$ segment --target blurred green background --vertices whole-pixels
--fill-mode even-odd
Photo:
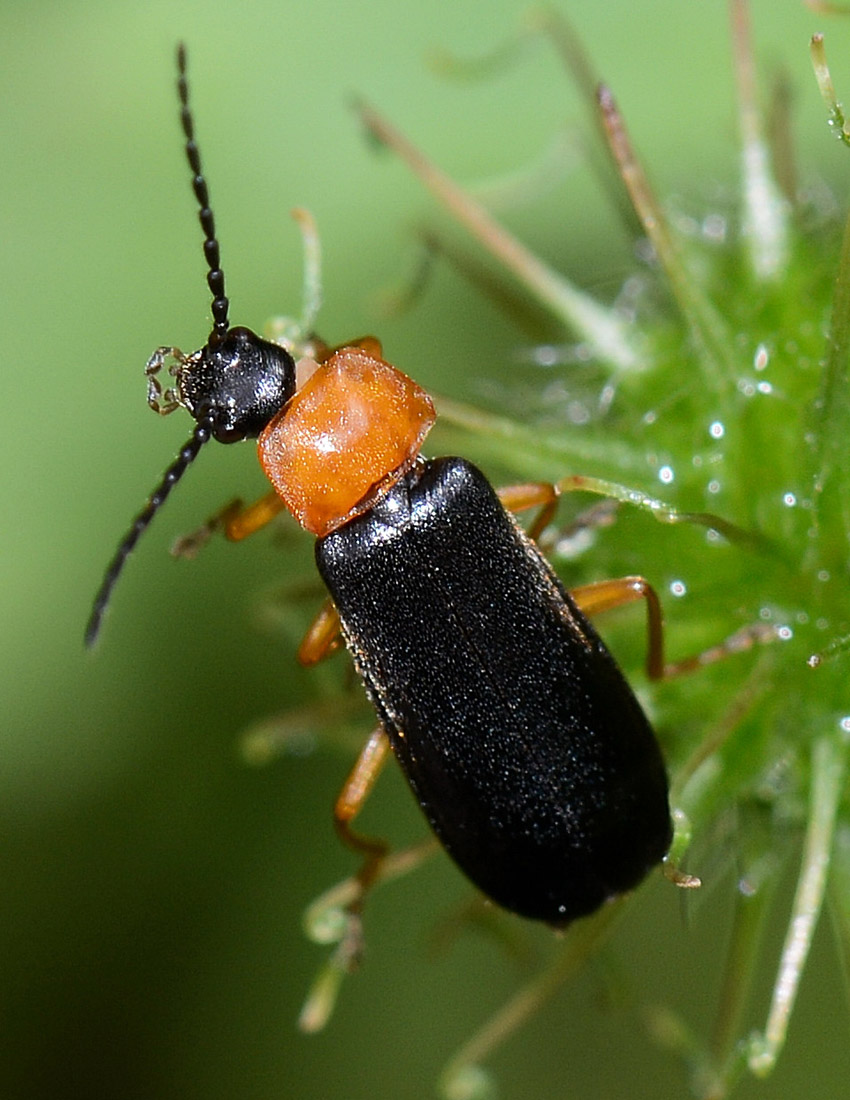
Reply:
[[[582,120],[583,107],[546,48],[489,82],[457,84],[434,75],[426,56],[436,46],[474,57],[514,31],[525,0],[347,3],[342,0],[139,3],[4,1],[0,10],[0,244],[3,369],[0,792],[0,1096],[279,1098],[427,1097],[452,1050],[548,955],[548,934],[531,935],[531,957],[509,958],[491,942],[468,936],[442,953],[430,949],[435,924],[469,892],[445,858],[376,895],[367,917],[369,956],[321,1037],[299,1036],[294,1019],[323,952],[303,940],[298,921],[306,903],[353,866],[334,839],[328,809],[353,754],[324,749],[253,770],[239,758],[239,733],[256,720],[302,701],[344,676],[342,664],[307,673],[293,665],[294,642],[316,605],[307,536],[210,547],[195,564],[171,561],[166,548],[228,498],[264,490],[252,448],[209,448],[132,559],[95,654],[82,652],[82,631],[101,572],[122,532],[190,430],[185,416],[158,422],[145,407],[142,365],[158,343],[197,348],[209,330],[200,241],[177,131],[173,50],[179,37],[189,43],[193,107],[219,231],[234,321],[258,327],[271,315],[300,309],[301,252],[288,209],[308,205],[322,230],[326,295],[320,330],[332,341],[379,329],[389,356],[427,387],[474,402],[517,368],[510,358],[524,334],[443,265],[412,314],[383,321],[375,295],[409,264],[409,228],[429,203],[399,163],[368,148],[346,103],[353,91],[369,97],[453,175],[469,181],[510,172],[541,153],[557,127]],[[617,97],[660,191],[700,211],[738,172],[725,4],[610,2],[564,4]],[[649,1097],[685,1095],[682,1067],[648,1042],[633,1015],[605,1002],[598,971],[581,976],[493,1060],[506,1097]],[[722,889],[709,894],[686,920],[659,875],[644,888],[606,961],[626,999],[673,1002],[700,1028],[709,1020],[727,916]],[[509,219],[526,241],[602,295],[614,293],[630,256],[589,172],[580,164],[554,192]],[[745,1082],[739,1096],[838,1096],[848,1070],[845,1006],[822,927],[780,1068],[767,1086]],[[830,148],[805,49],[819,21],[794,0],[753,4],[759,59],[788,67],[798,90],[796,129],[809,160],[829,161]],[[421,835],[421,822],[397,774],[388,770],[367,813],[370,827],[400,841]],[[290,578],[308,585],[268,630],[270,592]],[[780,924],[756,983],[756,1004],[766,1005]]]

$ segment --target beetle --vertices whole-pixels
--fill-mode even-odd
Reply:
[[[183,133],[204,240],[214,326],[204,347],[188,356],[173,347],[158,348],[147,365],[149,403],[162,414],[183,406],[197,421],[193,433],[131,526],[108,567],[94,603],[85,638],[93,644],[115,583],[136,542],[206,442],[257,438],[260,461],[275,493],[252,508],[224,515],[226,533],[241,538],[285,506],[316,537],[316,562],[333,604],[301,652],[306,661],[317,659],[341,633],[380,721],[336,803],[335,820],[342,836],[365,856],[355,909],[377,872],[386,848],[355,833],[350,825],[390,748],[439,841],[478,890],[507,910],[559,927],[592,912],[608,899],[634,888],[667,853],[672,835],[665,767],[656,738],[632,690],[581,608],[596,610],[645,596],[650,618],[650,667],[660,674],[660,611],[653,590],[638,577],[584,588],[571,595],[479,469],[461,457],[422,458],[421,446],[435,418],[432,401],[420,387],[383,359],[379,344],[370,338],[333,350],[320,347],[305,383],[290,352],[243,327],[230,326],[215,226],[189,108],[185,48],[178,48],[178,86]],[[553,506],[554,492],[533,487],[515,503]],[[164,390],[157,376],[168,360],[175,385]]]

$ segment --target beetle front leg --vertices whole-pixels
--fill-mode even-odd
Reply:
[[[214,534],[222,533],[229,541],[241,541],[260,530],[284,510],[285,506],[277,494],[270,492],[247,506],[241,499],[233,499],[212,516],[199,528],[187,535],[180,537],[174,544],[171,551],[174,557],[194,558]]]
[[[539,509],[537,516],[530,522],[526,534],[536,542],[553,519],[561,496],[566,492],[584,487],[570,484],[569,478],[562,483],[536,482],[506,486],[497,490],[501,502],[510,512],[515,513],[535,508]],[[599,528],[610,525],[621,501],[611,498],[604,498],[578,514],[559,534],[559,539],[572,537],[579,530]]]

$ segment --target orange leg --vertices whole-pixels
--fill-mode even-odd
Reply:
[[[370,735],[334,804],[333,818],[337,834],[347,846],[363,858],[352,884],[353,890],[345,908],[345,926],[335,956],[335,967],[347,972],[355,968],[362,957],[363,941],[361,914],[365,895],[376,880],[389,850],[387,842],[360,834],[351,826],[375,784],[390,751],[389,739],[380,727]]]
[[[338,834],[345,844],[365,858],[357,877],[361,887],[361,898],[351,903],[350,909],[359,908],[362,895],[373,881],[388,850],[388,845],[384,841],[363,836],[352,828],[352,823],[360,811],[374,786],[390,752],[390,742],[383,728],[378,728],[370,735],[334,804],[334,823]]]
[[[248,506],[238,499],[231,501],[216,513],[202,526],[195,531],[177,540],[172,548],[173,555],[179,557],[194,558],[211,537],[220,532],[230,541],[241,541],[264,527],[284,509],[284,504],[275,492],[270,492]]]
[[[641,576],[629,576],[624,578],[603,581],[576,588],[570,594],[582,611],[589,616],[631,603],[639,599],[646,599],[648,635],[647,674],[651,680],[669,679],[712,664],[733,654],[748,650],[754,645],[772,642],[779,638],[774,626],[763,623],[748,624],[718,644],[680,661],[665,663],[663,648],[663,619],[659,597],[652,586]]]
[[[356,875],[328,891],[309,907],[305,920],[309,935],[321,943],[337,942],[336,948],[313,982],[299,1018],[299,1026],[304,1032],[315,1032],[323,1028],[333,1010],[342,978],[357,967],[364,951],[361,914],[365,894],[380,875],[388,854],[388,846],[382,841],[364,836],[352,829],[352,824],[373,787],[390,751],[389,740],[382,729],[375,730],[363,748],[334,805],[334,822],[338,834],[349,847],[362,856],[362,863]]]
[[[504,487],[498,490],[498,495],[503,505],[513,513],[539,507],[539,513],[529,526],[528,533],[531,538],[537,540],[542,532],[551,521],[556,511],[560,492],[554,484],[541,482],[521,484]]]
[[[299,1027],[306,1032],[316,1032],[323,1028],[332,1013],[343,977],[357,967],[363,952],[362,909],[366,893],[379,882],[408,873],[437,850],[437,841],[433,836],[400,852],[390,853],[385,842],[361,835],[352,828],[352,823],[365,802],[389,753],[389,742],[382,730],[376,730],[365,745],[334,806],[334,820],[338,834],[347,845],[363,857],[357,874],[337,884],[312,903],[305,914],[305,925],[308,935],[318,943],[336,943],[336,948],[316,976],[299,1017]]]
[[[650,679],[657,680],[668,674],[664,663],[663,648],[663,621],[660,603],[656,592],[646,580],[639,576],[630,576],[622,578],[597,582],[571,590],[570,594],[583,613],[590,616],[628,604],[640,599],[646,599],[648,633],[647,674]]]
[[[391,752],[389,739],[381,727],[372,732],[334,803],[333,818],[336,831],[343,843],[362,857],[362,863],[355,876],[319,900],[318,906],[333,908],[343,904],[350,926],[341,939],[348,944],[340,950],[351,965],[356,964],[361,944],[359,918],[365,896],[378,881],[406,873],[436,850],[438,841],[433,837],[391,855],[388,843],[378,838],[365,836],[353,828],[353,823],[365,804]]]
[[[247,506],[237,500],[227,507],[222,514],[221,528],[226,538],[231,541],[241,541],[264,527],[286,507],[280,497],[273,490]]]
[[[497,492],[502,504],[513,513],[539,507],[539,513],[529,526],[527,534],[536,541],[554,517],[560,497],[566,492],[585,489],[584,480],[577,478],[568,478],[559,483],[535,482],[502,487]],[[619,501],[609,498],[605,498],[579,515],[575,522],[575,527],[604,526],[611,522],[612,511],[619,506]]]
[[[343,913],[344,925],[333,960],[333,968],[345,972],[355,969],[362,955],[363,939],[361,915],[365,898],[372,887],[385,878],[407,873],[435,851],[438,843],[433,837],[391,855],[389,845],[381,839],[363,835],[352,826],[370,794],[391,751],[389,739],[382,728],[373,731],[360,753],[334,804],[333,819],[338,836],[353,851],[361,857],[361,865],[354,876],[330,891],[311,906],[310,923],[321,925],[323,916],[329,911]]]
[[[761,623],[748,624],[718,644],[679,662],[664,663],[663,617],[659,598],[652,586],[641,576],[629,576],[623,578],[601,581],[572,590],[571,595],[582,611],[590,616],[642,599],[646,600],[648,633],[647,674],[651,680],[666,679],[695,670],[757,645],[776,640],[778,636],[774,627]],[[504,506],[512,511],[540,508],[539,512],[528,528],[528,535],[536,540],[553,518],[560,497],[564,492],[585,488],[584,478],[565,478],[557,484],[539,482],[514,485],[499,489],[498,494]],[[609,521],[610,513],[606,508],[597,516],[592,512],[590,518],[593,523]]]
[[[332,601],[326,600],[304,637],[297,652],[297,660],[304,666],[308,667],[316,664],[339,647],[341,639],[339,615]]]

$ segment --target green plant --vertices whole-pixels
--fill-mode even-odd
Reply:
[[[402,157],[450,211],[531,295],[567,337],[563,404],[532,425],[440,401],[442,421],[475,434],[475,447],[525,476],[594,475],[563,480],[562,488],[590,490],[622,504],[616,523],[592,534],[593,551],[569,562],[571,584],[642,569],[667,599],[670,656],[743,649],[654,690],[648,702],[669,762],[682,853],[696,872],[712,850],[725,846],[735,863],[735,915],[713,1030],[705,1039],[665,1006],[643,1005],[642,1013],[652,1034],[687,1059],[694,1093],[705,1100],[726,1096],[743,1070],[767,1075],[780,1055],[813,933],[824,904],[829,907],[846,981],[850,944],[850,819],[845,792],[850,716],[846,667],[850,638],[848,583],[850,392],[850,229],[839,247],[840,226],[832,212],[795,184],[780,88],[774,94],[775,119],[769,139],[759,110],[746,4],[731,3],[740,121],[742,181],[738,200],[699,219],[674,219],[653,194],[610,90],[599,85],[569,28],[549,12],[537,13],[527,29],[554,42],[592,101],[622,190],[631,202],[627,224],[650,244],[642,274],[612,306],[603,305],[538,259],[369,106],[359,105],[367,130]],[[573,927],[549,966],[458,1054],[443,1076],[443,1092],[454,1100],[488,1095],[493,1085],[480,1062],[596,950],[622,908],[620,903]],[[759,950],[764,920],[781,895],[774,886],[789,860],[798,860],[796,889],[765,1026],[747,1035],[741,1031],[755,967],[772,965]],[[820,39],[813,42],[816,69],[840,137],[850,144],[843,116],[831,91]],[[450,238],[432,226],[422,235],[429,251],[462,257]],[[576,541],[554,539],[550,551],[556,567],[575,551]],[[638,667],[639,646],[623,640],[617,648],[625,665]]]

